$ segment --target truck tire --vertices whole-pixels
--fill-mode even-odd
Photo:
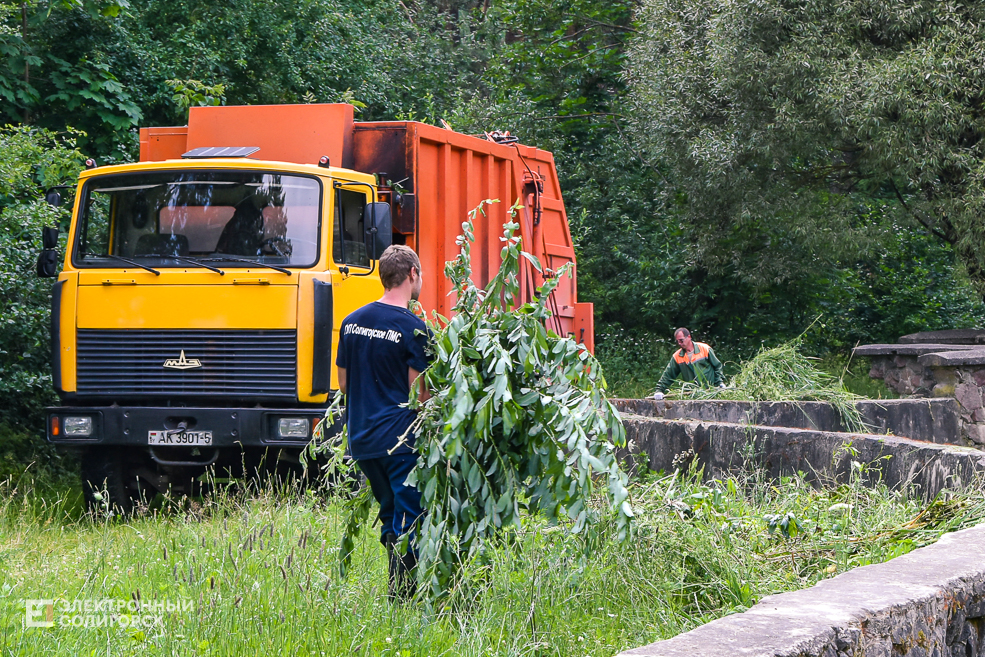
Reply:
[[[118,447],[90,447],[83,452],[81,460],[83,495],[87,510],[102,515],[109,513],[126,517],[132,515],[146,493],[140,480],[134,475],[128,473],[127,449]]]

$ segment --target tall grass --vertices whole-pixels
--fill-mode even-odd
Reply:
[[[126,521],[96,517],[72,518],[70,499],[41,504],[6,483],[0,497],[0,655],[399,655],[608,655],[682,632],[716,617],[744,609],[766,594],[804,587],[848,568],[884,560],[935,540],[941,533],[975,523],[985,516],[985,495],[980,487],[926,504],[884,487],[863,488],[860,465],[852,483],[815,488],[798,475],[770,482],[754,474],[706,484],[694,471],[634,483],[632,491],[638,522],[637,537],[627,546],[602,541],[587,558],[579,539],[531,518],[512,543],[495,551],[488,567],[472,573],[469,602],[429,615],[421,605],[394,605],[387,601],[384,551],[372,535],[358,541],[349,577],[338,576],[336,548],[344,519],[330,497],[316,491],[267,490],[252,496],[229,493]],[[41,598],[189,601],[192,609],[163,615],[162,625],[145,629],[107,627],[24,628],[24,600]]]

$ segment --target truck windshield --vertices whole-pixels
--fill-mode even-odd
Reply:
[[[243,171],[176,171],[112,175],[89,179],[83,192],[74,258],[77,266],[120,267],[120,262],[108,256],[131,258],[154,267],[179,267],[188,266],[174,257],[222,260],[224,255],[230,257],[228,267],[247,267],[253,259],[259,264],[306,267],[317,262],[321,201],[321,184],[317,179],[296,175]]]

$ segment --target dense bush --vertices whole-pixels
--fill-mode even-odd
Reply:
[[[601,310],[596,326],[597,355],[616,396],[637,396],[651,393],[675,345],[671,338],[674,326],[689,326],[697,340],[710,343],[725,364],[727,375],[736,374],[740,362],[753,357],[762,347],[771,347],[804,334],[800,344],[807,355],[825,357],[834,374],[842,375],[848,353],[857,343],[893,343],[900,335],[922,331],[985,326],[985,305],[957,266],[951,248],[923,230],[900,227],[891,238],[851,262],[833,262],[811,276],[759,290],[732,278],[690,272],[683,281],[675,276],[642,278],[637,286],[628,285],[624,291],[610,285],[609,294],[593,297]],[[662,290],[667,296],[663,305],[647,303],[644,294],[659,295]],[[857,380],[853,385],[866,395],[874,392]],[[863,380],[868,368],[853,367]],[[635,313],[629,306],[628,299],[639,300]],[[617,300],[626,313],[613,312]],[[592,294],[596,288],[591,286],[581,292]],[[621,280],[614,271],[608,280]]]
[[[891,242],[854,262],[838,268],[832,281],[819,281],[813,306],[826,322],[816,341],[831,350],[846,350],[861,342],[895,342],[900,335],[921,331],[985,326],[985,306],[956,264],[952,248],[920,229],[898,227]]]
[[[42,130],[6,128],[0,131],[0,414],[7,425],[35,432],[41,431],[40,420],[42,409],[56,400],[52,387],[50,368],[50,321],[51,279],[39,279],[35,273],[35,262],[41,247],[41,227],[64,224],[66,213],[43,202],[44,190],[55,185],[73,182],[82,166],[82,158],[74,146],[73,135],[58,135]]]

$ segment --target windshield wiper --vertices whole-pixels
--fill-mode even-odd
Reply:
[[[184,256],[172,255],[160,256],[164,259],[169,258],[184,262],[188,262],[222,275],[226,274],[223,270],[206,264],[202,261],[198,259]]]
[[[198,262],[236,262],[249,264],[272,269],[290,276],[292,272],[284,268],[261,262],[223,255],[224,256],[204,259]]]
[[[149,271],[158,276],[162,273],[161,272],[148,266],[132,260],[119,256],[111,254],[90,254],[83,252],[81,257],[84,259],[89,256],[96,257],[102,257],[111,258]]]

